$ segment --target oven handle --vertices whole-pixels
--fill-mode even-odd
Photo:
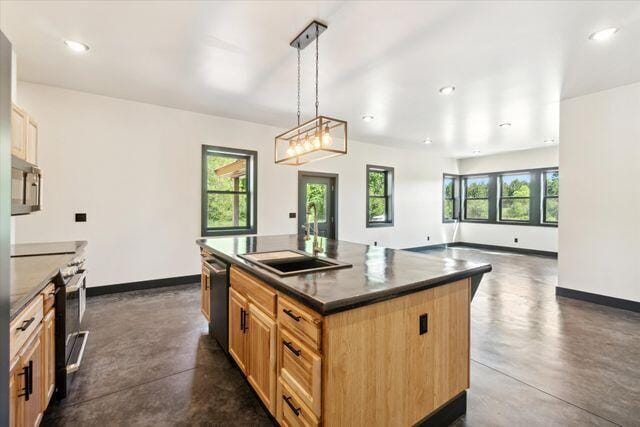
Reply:
[[[76,362],[72,364],[66,365],[66,372],[71,373],[76,372],[81,366],[84,353],[86,345],[88,338],[89,331],[80,331],[77,336],[84,335],[84,337],[81,348],[78,354],[78,358]]]
[[[73,293],[79,291],[79,290],[82,285],[84,279],[86,278],[87,274],[87,270],[83,270],[82,269],[81,274],[77,274],[73,276],[70,280],[68,285],[66,287],[66,293]]]
[[[220,263],[215,259],[211,258],[209,259],[203,260],[203,262],[207,268],[217,275],[224,274],[226,274],[227,271],[226,266],[218,264]]]

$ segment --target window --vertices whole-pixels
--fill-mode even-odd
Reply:
[[[457,217],[457,188],[457,177],[450,175],[444,175],[443,180],[443,222],[453,222]]]
[[[543,219],[543,223],[553,224],[558,224],[559,200],[559,170],[552,170],[550,171],[545,171],[543,175]]]
[[[257,232],[256,217],[256,176],[257,152],[251,151],[209,146],[203,146],[202,157],[202,236],[209,236],[243,234],[253,234]]]
[[[393,168],[367,165],[367,227],[388,226],[393,226]]]
[[[489,177],[464,177],[465,191],[464,205],[465,219],[470,220],[489,220]]]
[[[499,221],[529,222],[530,218],[531,192],[530,189],[531,175],[528,173],[519,173],[517,174],[506,174],[500,176]]]

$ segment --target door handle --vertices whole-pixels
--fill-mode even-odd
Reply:
[[[23,390],[25,392],[20,394],[19,393],[18,397],[25,397],[25,401],[28,401],[30,392],[29,391],[29,372],[30,374],[29,366],[26,366],[22,368],[23,372],[17,375],[21,376],[25,377]]]
[[[240,308],[240,328],[244,333],[244,318],[245,320],[244,313],[244,309],[242,308]]]
[[[301,407],[296,408],[291,402],[292,397],[290,396],[283,395],[283,398],[287,404],[297,417],[298,416],[299,416],[301,408]]]
[[[246,332],[248,329],[247,321],[248,311],[246,310],[245,309],[243,313],[244,315],[244,330],[242,331]]]
[[[301,350],[295,349],[291,343],[292,342],[284,341],[283,339],[283,343],[293,354],[294,352],[295,356],[299,357],[301,353]]]

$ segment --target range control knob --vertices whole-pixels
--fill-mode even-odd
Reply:
[[[68,278],[72,276],[77,273],[77,268],[72,266],[71,266],[61,269],[61,273],[64,279]]]

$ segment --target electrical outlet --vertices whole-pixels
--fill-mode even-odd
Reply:
[[[377,241],[374,241],[374,246],[377,246]]]
[[[86,222],[87,220],[87,214],[85,213],[75,213],[75,222]]]
[[[514,238],[514,243],[518,243],[518,238],[516,238],[518,237]]]
[[[430,237],[431,236],[427,235],[427,241],[430,241]]]
[[[289,214],[289,218],[296,218],[296,213],[294,212],[290,212]]]

